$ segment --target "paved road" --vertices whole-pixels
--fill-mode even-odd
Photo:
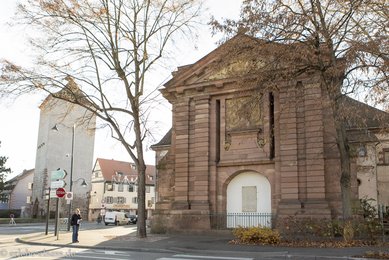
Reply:
[[[62,231],[59,241],[53,234],[53,226],[50,227],[50,235],[44,236],[45,224],[8,226],[0,225],[0,259],[97,259],[164,260],[256,260],[262,259],[273,260],[284,260],[288,259],[309,260],[336,260],[359,259],[356,255],[361,255],[369,248],[349,248],[331,249],[309,248],[283,248],[264,246],[232,245],[228,244],[229,236],[222,233],[203,235],[164,235],[150,234],[147,239],[138,239],[135,235],[136,225],[122,226],[107,226],[94,223],[84,223],[80,236],[80,243],[71,244],[71,232]],[[15,242],[18,237],[20,243]]]
[[[29,234],[39,232],[45,232],[46,227],[46,223],[36,223],[32,224],[28,223],[30,224],[18,224],[14,225],[2,224],[0,226],[0,236],[3,234],[20,234],[18,235],[25,234]],[[110,225],[109,226],[105,226],[104,224],[98,224],[94,222],[86,222],[82,224],[82,229],[84,230],[99,229],[107,229],[115,227]],[[54,224],[50,223],[48,227],[49,234],[54,232]],[[126,228],[132,228],[136,226],[134,225],[129,225],[125,226],[122,227]]]

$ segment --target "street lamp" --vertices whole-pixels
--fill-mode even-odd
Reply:
[[[75,132],[76,124],[73,124],[72,130],[72,134],[71,151],[71,163],[70,168],[69,185],[69,192],[72,192],[73,172],[74,151]],[[69,209],[68,216],[68,222],[67,231],[70,231],[70,227],[71,213],[72,202],[70,199],[69,204],[69,206],[68,211]],[[57,124],[56,123],[52,129],[54,131],[59,131]]]
[[[76,179],[78,180],[73,181],[74,183],[80,180],[82,180],[81,187],[85,188],[86,187],[89,185],[87,184],[85,179],[81,177],[81,178]]]

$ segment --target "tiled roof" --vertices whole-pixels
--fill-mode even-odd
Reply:
[[[97,158],[96,163],[98,163],[101,169],[102,175],[106,181],[111,181],[113,177],[118,173],[122,173],[123,177],[127,175],[128,180],[135,180],[138,174],[134,163],[132,163],[107,159]],[[151,185],[155,183],[155,165],[147,165],[146,172],[146,184]]]
[[[17,181],[32,173],[33,174],[35,169],[32,169],[28,170],[22,170],[24,171],[11,179],[5,182],[7,183],[11,183],[15,181]]]
[[[171,145],[172,127],[159,142],[151,146],[151,150],[152,149],[162,146],[166,146]]]
[[[389,128],[389,114],[383,111],[351,98],[344,95],[341,105],[341,112],[345,118],[347,125],[348,129],[356,129],[379,128]]]

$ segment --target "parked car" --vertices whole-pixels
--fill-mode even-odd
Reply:
[[[136,224],[137,222],[137,216],[135,215],[126,214],[127,222],[128,220],[127,224]]]
[[[110,224],[119,225],[124,225],[128,223],[128,221],[126,217],[124,212],[113,211],[111,212],[106,212],[104,219],[105,226],[106,225]]]

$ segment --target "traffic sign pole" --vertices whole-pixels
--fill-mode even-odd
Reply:
[[[57,236],[58,230],[58,217],[59,213],[58,215],[59,209],[59,198],[57,198],[56,201],[56,208],[55,223],[55,229],[54,236]]]
[[[57,238],[55,239],[59,240],[59,231],[60,233],[59,226],[59,198],[57,198],[57,219],[56,223],[57,229]]]
[[[46,192],[45,196],[47,196],[47,207],[46,222],[45,235],[48,235],[48,226],[50,215],[50,187]]]
[[[57,188],[56,191],[57,198],[56,213],[56,226],[55,228],[56,232],[57,240],[59,240],[59,199],[65,196],[66,192],[64,188]]]

